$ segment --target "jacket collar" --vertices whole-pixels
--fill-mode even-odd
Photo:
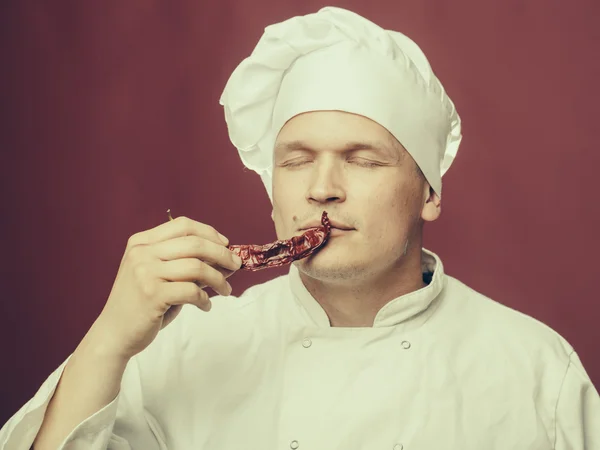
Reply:
[[[432,278],[428,285],[420,289],[393,299],[381,308],[375,318],[373,327],[388,327],[402,325],[403,328],[412,329],[416,328],[423,324],[433,312],[432,304],[439,295],[445,286],[446,282],[443,265],[437,254],[422,248],[422,271],[426,279]],[[290,287],[294,298],[306,312],[314,324],[319,327],[331,327],[329,319],[324,310],[303,284],[298,269],[291,264],[289,275]]]

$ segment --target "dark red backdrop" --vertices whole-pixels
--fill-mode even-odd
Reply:
[[[166,208],[213,225],[234,242],[267,242],[274,237],[269,201],[257,176],[243,168],[228,138],[218,97],[230,72],[253,48],[265,25],[324,7],[318,0],[205,1],[112,1],[2,2],[0,32],[2,37],[1,206],[2,259],[0,425],[34,393],[39,384],[74,348],[101,309],[108,294],[128,236],[166,220]],[[597,146],[600,61],[599,3],[593,0],[459,0],[399,1],[335,1],[387,27],[404,31],[421,45],[457,105],[464,122],[464,142],[456,163],[445,178],[444,216],[427,230],[426,246],[440,254],[449,273],[496,300],[531,315],[552,326],[575,346],[596,385],[600,384],[600,354],[599,299],[596,289],[600,220],[597,195],[599,157]],[[250,285],[283,272],[273,271],[235,275],[231,280],[237,295]]]

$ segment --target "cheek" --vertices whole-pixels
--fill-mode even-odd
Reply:
[[[398,204],[402,199],[402,186],[399,186],[396,180],[387,178],[382,180],[376,180],[370,183],[360,182],[354,182],[350,184],[352,193],[350,197],[355,199],[357,205],[362,205],[367,210],[376,211],[380,214],[388,215],[398,208]]]
[[[295,229],[293,221],[294,215],[298,213],[299,197],[297,186],[289,180],[285,180],[274,172],[273,179],[273,219],[277,235],[279,239],[286,239],[291,237],[290,230]]]
[[[372,230],[372,238],[388,245],[393,244],[397,241],[404,241],[412,228],[416,218],[420,217],[420,199],[415,187],[409,183],[390,183],[378,185],[376,189],[360,194],[365,196],[361,203],[365,206],[366,219],[370,225],[367,229]]]
[[[273,207],[281,211],[290,211],[302,204],[302,200],[304,199],[306,190],[306,182],[298,176],[292,176],[288,173],[280,174],[276,169],[273,174],[272,190],[273,194]]]
[[[273,196],[281,198],[281,199],[290,198],[294,196],[297,196],[301,185],[302,185],[296,177],[292,176],[288,173],[282,173],[276,169],[273,174],[272,185]]]
[[[280,185],[273,183],[273,207],[275,216],[283,214],[285,215],[285,211],[290,208],[290,207],[294,202],[292,194],[289,190],[285,185]]]

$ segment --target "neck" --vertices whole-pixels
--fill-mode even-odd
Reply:
[[[422,288],[427,284],[423,283],[421,264],[421,250],[419,246],[408,253],[392,267],[367,279],[362,279],[354,283],[342,282],[331,282],[327,280],[319,280],[309,277],[300,271],[300,276],[305,287],[321,306],[329,318],[332,327],[372,327],[376,316],[380,309],[392,300],[396,298]]]

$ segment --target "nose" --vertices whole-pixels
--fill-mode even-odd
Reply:
[[[333,161],[322,161],[314,164],[310,183],[306,195],[307,200],[311,203],[325,204],[335,202],[342,202],[346,200],[346,193],[343,169]]]

